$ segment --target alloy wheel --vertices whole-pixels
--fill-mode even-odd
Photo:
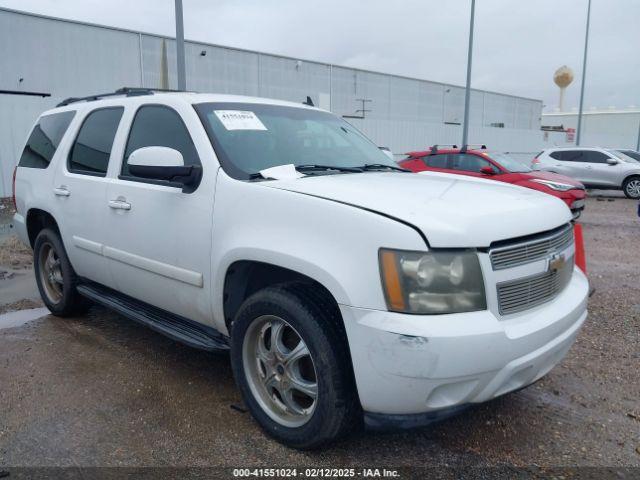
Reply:
[[[48,299],[52,304],[56,304],[61,301],[63,294],[63,277],[60,258],[54,248],[50,243],[45,243],[40,250],[39,255],[39,276],[44,292]]]
[[[318,397],[318,386],[315,365],[308,347],[298,332],[281,317],[270,315],[264,315],[255,319],[248,328],[243,341],[243,365],[247,381],[253,395],[267,415],[283,426],[295,428],[304,425],[312,416],[316,406]]]

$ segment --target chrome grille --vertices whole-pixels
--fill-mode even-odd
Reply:
[[[573,243],[573,229],[571,225],[567,225],[549,234],[544,234],[524,242],[519,242],[504,246],[490,249],[490,257],[493,270],[499,270],[509,268],[547,258],[550,253],[561,251]]]
[[[497,285],[499,311],[501,315],[507,315],[527,310],[551,300],[557,296],[566,286],[570,281],[574,267],[574,257],[573,255],[565,261],[563,266],[557,270],[552,270],[530,277],[504,282]]]

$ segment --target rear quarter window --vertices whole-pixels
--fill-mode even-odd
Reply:
[[[18,165],[22,167],[46,169],[50,163],[75,114],[75,111],[66,111],[40,117],[29,137],[23,151]]]

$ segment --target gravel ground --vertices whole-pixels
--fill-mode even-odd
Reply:
[[[482,405],[435,426],[414,431],[383,434],[358,433],[322,451],[307,453],[290,450],[265,437],[249,415],[230,407],[240,402],[227,357],[191,350],[101,308],[93,308],[87,316],[64,320],[49,316],[16,328],[0,329],[0,466],[312,466],[447,466],[451,467],[520,466],[558,467],[591,466],[640,467],[640,288],[637,271],[639,255],[640,220],[636,215],[637,202],[618,198],[612,201],[589,198],[583,219],[589,275],[596,292],[590,300],[590,315],[575,344],[564,361],[538,383],[529,388]]]

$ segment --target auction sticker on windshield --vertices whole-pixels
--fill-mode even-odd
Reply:
[[[214,112],[223,125],[228,130],[268,130],[265,126],[255,114],[256,113],[250,111],[228,110],[217,110]]]

